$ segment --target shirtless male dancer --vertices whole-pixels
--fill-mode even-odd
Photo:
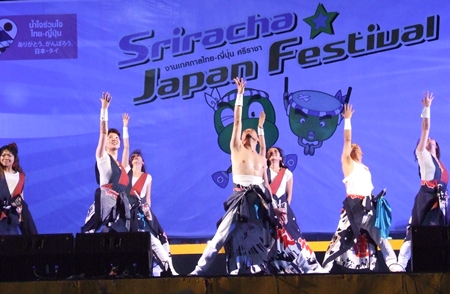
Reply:
[[[244,97],[244,91],[246,83],[243,79],[235,78],[234,81],[237,86],[237,97],[234,103],[234,121],[230,144],[234,188],[233,193],[224,204],[226,212],[222,218],[215,235],[208,243],[194,270],[190,275],[204,275],[217,255],[218,252],[224,245],[227,257],[227,273],[232,274],[244,274],[263,272],[267,272],[268,249],[273,243],[273,238],[269,235],[274,232],[271,228],[270,218],[274,213],[271,194],[266,172],[267,166],[265,157],[259,154],[256,149],[259,140],[256,130],[249,128],[242,131],[242,112]],[[258,126],[258,132],[263,133],[262,124]],[[281,210],[274,211],[282,218]]]

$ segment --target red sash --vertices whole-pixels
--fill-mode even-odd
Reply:
[[[146,173],[143,173],[136,182],[133,186],[130,192],[131,195],[140,197],[142,190],[146,181],[147,175]]]
[[[12,197],[16,196],[22,193],[23,191],[24,186],[25,176],[23,173],[19,173],[19,180],[11,196]]]
[[[11,196],[11,198],[16,197],[14,196],[20,195],[23,191],[24,186],[25,176],[23,173],[19,173],[19,180]],[[0,221],[8,216],[2,211],[0,214]],[[19,220],[21,220],[21,216],[19,211]]]
[[[123,166],[120,162],[117,162],[119,167],[121,171],[121,174],[119,180],[119,184],[126,186],[128,186],[129,180],[127,173],[125,172],[125,168]]]
[[[286,170],[286,168],[281,168],[278,174],[277,175],[270,184],[270,187],[273,195],[275,195],[278,190],[281,183],[281,182]]]

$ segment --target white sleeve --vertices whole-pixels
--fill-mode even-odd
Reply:
[[[99,158],[97,157],[96,156],[98,171],[99,169],[100,181],[100,185],[103,185],[108,183],[112,174],[112,170],[111,163],[108,153],[104,152],[103,156]]]
[[[149,174],[147,174],[146,184],[148,182],[149,184],[152,180],[152,176]]]
[[[435,170],[435,166],[433,161],[432,156],[429,151],[425,149],[424,151],[417,151],[416,149],[416,153],[419,165],[421,177],[422,180],[432,180],[434,177]]]
[[[6,182],[9,190],[9,192],[12,196],[16,196],[14,195],[13,194],[15,189],[19,181],[19,172],[17,172],[13,174],[9,173],[4,173],[5,179]]]
[[[103,152],[103,153],[102,157],[97,157],[96,155],[96,159],[97,163],[103,163],[105,160],[106,162],[108,158],[109,160],[109,156],[107,152]]]
[[[292,172],[288,169],[286,168],[285,174],[286,182],[288,182],[293,176]]]

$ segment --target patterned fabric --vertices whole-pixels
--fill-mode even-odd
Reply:
[[[92,233],[98,231],[102,226],[106,226],[108,230],[113,230],[119,232],[126,232],[130,230],[130,206],[128,198],[125,192],[128,185],[128,176],[122,164],[118,163],[113,157],[109,155],[111,165],[112,173],[108,184],[103,185],[95,190],[94,202],[88,210],[87,216],[85,220],[85,224],[81,230],[84,233],[88,232]],[[99,182],[99,172],[96,163],[95,170],[97,182]]]
[[[376,229],[374,225],[375,221],[374,210],[371,204],[370,197],[350,195],[343,201],[344,207],[341,211],[339,223],[336,231],[325,254],[323,265],[326,269],[329,262],[332,266],[332,261],[336,259],[336,263],[350,269],[367,269],[374,270],[377,264],[376,255],[376,244],[373,239],[379,239],[371,234],[376,235],[376,232],[370,232],[362,228],[372,228]]]
[[[411,240],[411,226],[417,226],[421,225],[425,226],[432,225],[450,225],[447,184],[448,184],[448,172],[443,164],[432,157],[433,163],[435,167],[435,172],[434,179],[430,181],[422,180],[421,186],[415,198],[410,220],[407,227],[407,231],[406,240]]]
[[[286,188],[286,183],[281,191],[285,192],[280,196],[274,195],[273,197],[278,206],[285,209],[286,213],[286,222],[284,223],[278,222],[276,229],[277,231],[275,245],[273,246],[269,255],[271,256],[270,260],[271,272],[278,274],[296,274],[312,272],[321,267],[316,258],[315,254],[304,237],[298,225],[296,216],[287,201]],[[271,184],[272,191],[277,191],[279,190],[277,186],[272,186],[276,182],[281,182],[280,176],[282,178],[285,174],[280,171],[273,180],[271,170],[269,168],[267,172],[269,183]]]
[[[224,204],[226,211],[227,211],[222,219],[230,213],[234,214],[233,221],[228,230],[232,230],[224,244],[226,254],[227,272],[230,274],[248,274],[268,271],[268,252],[273,243],[275,231],[271,217],[273,217],[273,213],[270,200],[270,195],[264,193],[259,186],[252,185],[247,187],[235,185],[234,192]]]
[[[375,242],[367,231],[362,228],[358,236],[357,236],[355,244],[342,254],[335,259],[336,264],[348,269],[361,270],[369,270],[373,271],[377,269],[377,246]]]
[[[270,263],[273,272],[277,274],[296,274],[314,272],[320,265],[313,251],[304,237],[297,223],[295,215],[290,206],[286,202],[287,219],[287,223],[279,223],[277,227],[277,232],[275,244],[272,248]]]
[[[160,240],[162,244],[168,243],[167,237],[165,232],[158,220],[149,206],[146,202],[144,198],[141,199],[138,195],[142,195],[142,190],[146,188],[144,184],[145,184],[147,176],[150,176],[146,173],[143,173],[139,178],[133,186],[132,183],[133,172],[131,169],[128,173],[129,180],[129,184],[126,190],[128,195],[129,201],[132,207],[131,210],[131,231],[149,231]]]

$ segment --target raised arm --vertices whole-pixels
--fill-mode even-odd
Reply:
[[[100,133],[99,138],[98,145],[96,149],[96,158],[100,158],[104,155],[106,142],[108,130],[108,108],[111,101],[112,97],[109,92],[104,92],[103,91],[101,99],[100,97],[101,105],[100,126]]]
[[[266,156],[266,148],[264,132],[264,126],[265,118],[266,116],[264,111],[261,111],[258,123],[258,131],[259,143],[260,147],[259,154],[264,157]]]
[[[129,146],[129,140],[128,125],[130,116],[126,113],[124,113],[122,114],[123,126],[123,146],[122,161],[121,161],[123,166],[125,167],[129,165],[129,163],[128,159],[130,150]]]
[[[342,166],[344,177],[351,173],[353,166],[351,156],[350,157],[351,151],[352,134],[351,125],[351,118],[354,111],[351,104],[344,104],[344,110],[342,114],[344,121],[344,140],[343,149],[341,157]]]
[[[233,129],[231,137],[230,145],[230,149],[233,150],[237,149],[241,143],[240,139],[242,130],[242,115],[243,95],[246,83],[242,78],[240,79],[236,77],[234,80],[236,84],[237,88],[237,97],[235,102],[234,115]]]
[[[265,187],[270,193],[270,195],[273,195],[269,182],[267,175],[267,163],[264,167],[263,178],[264,183],[263,183]]]
[[[431,104],[434,98],[433,93],[431,93],[427,91],[424,95],[424,99],[422,100],[423,108],[421,116],[422,117],[422,121],[421,134],[419,142],[416,149],[417,151],[421,152],[425,150],[429,136],[430,126],[430,110]]]

